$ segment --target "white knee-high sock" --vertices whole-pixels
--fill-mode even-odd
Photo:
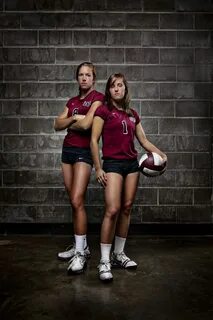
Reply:
[[[101,255],[101,260],[104,261],[108,261],[106,262],[110,261],[110,253],[112,245],[113,244],[106,244],[100,243]]]
[[[77,252],[81,252],[79,253],[84,254],[85,242],[86,235],[75,235],[77,234],[74,235],[75,239],[75,245],[76,243],[75,253]]]
[[[114,248],[114,253],[117,254],[118,254],[124,251],[125,244],[126,242],[126,238],[122,238],[122,237],[117,236],[115,237]]]

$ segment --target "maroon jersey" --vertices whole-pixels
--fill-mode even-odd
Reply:
[[[102,136],[103,148],[102,146],[103,159],[137,159],[137,152],[134,145],[135,131],[136,126],[140,121],[139,114],[131,108],[132,115],[128,115],[125,111],[116,109],[118,108],[113,107],[111,111],[106,105],[102,105],[96,110],[95,115],[101,117],[104,121]]]
[[[99,101],[103,102],[104,100],[104,96],[102,93],[95,91],[97,90],[92,90],[84,99],[80,99],[79,95],[68,100],[67,104],[66,105],[69,110],[68,111],[68,117],[75,115],[75,114],[86,115],[91,106],[95,101]],[[67,147],[72,146],[84,148],[90,148],[91,129],[84,131],[75,131],[68,128],[67,131],[67,135],[65,136],[63,145]]]

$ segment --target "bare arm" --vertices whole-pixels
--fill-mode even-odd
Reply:
[[[72,124],[77,121],[78,118],[77,115],[76,115],[69,117],[68,116],[68,109],[69,108],[65,107],[63,112],[55,119],[54,124],[54,128],[56,131],[63,130],[67,128]]]
[[[165,153],[164,153],[160,150],[147,139],[145,133],[141,124],[142,123],[138,123],[136,126],[136,136],[139,142],[144,149],[149,152],[155,152],[161,156],[165,162],[167,161],[167,157]]]
[[[104,186],[106,186],[107,178],[106,179],[106,174],[102,169],[100,156],[99,149],[99,142],[101,134],[103,129],[104,121],[103,119],[97,116],[95,116],[93,121],[91,139],[90,146],[93,159],[94,165],[96,172],[96,178],[100,184],[101,183]]]
[[[87,130],[92,126],[92,122],[93,120],[94,114],[96,110],[102,103],[101,101],[95,101],[91,106],[89,110],[83,119],[78,120],[74,123],[72,124],[70,128],[73,130],[83,130],[81,131]]]

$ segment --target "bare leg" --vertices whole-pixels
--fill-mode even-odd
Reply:
[[[105,213],[101,229],[101,243],[109,244],[112,243],[114,237],[117,218],[120,211],[121,199],[122,188],[123,182],[123,178],[120,174],[114,173],[107,173],[107,185],[105,188]]]
[[[62,171],[64,183],[66,190],[68,194],[69,195],[71,191],[72,182],[73,178],[73,165],[64,163],[62,163]]]
[[[90,177],[91,171],[91,166],[88,164],[82,162],[78,162],[73,165],[73,178],[71,191],[70,195],[70,199],[73,210],[73,215],[74,233],[78,235],[83,235],[87,233],[87,217],[85,209],[84,203],[86,192]]]
[[[120,237],[125,238],[127,237],[129,227],[131,210],[136,193],[138,184],[139,174],[137,171],[136,173],[134,173],[128,174],[124,181],[124,185],[123,189],[122,200],[121,210],[118,218],[116,230],[116,235]]]
[[[132,206],[135,196],[137,188],[138,181],[139,175],[138,173],[131,173],[133,174],[128,174],[124,181],[124,185],[122,197],[122,204],[121,208],[116,227],[116,231],[114,251],[112,255],[112,262],[111,262],[113,266],[118,266],[127,269],[137,269],[137,263],[126,256],[124,249],[128,232],[130,220],[130,215]]]
[[[68,193],[70,200],[73,212],[74,233],[79,235],[86,234],[87,228],[87,218],[84,206],[84,200],[91,173],[91,167],[89,164],[82,162],[78,162],[73,165],[62,163],[62,169],[64,180],[65,187]]]

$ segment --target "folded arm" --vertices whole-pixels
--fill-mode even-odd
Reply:
[[[77,120],[78,121],[72,123],[70,128],[73,130],[82,130],[80,131],[88,130],[92,125],[94,114],[96,110],[102,103],[101,101],[95,101],[91,106],[89,110],[85,116],[84,117],[84,118]]]
[[[56,131],[63,130],[67,128],[79,119],[78,115],[74,115],[70,117],[68,117],[68,109],[69,108],[65,107],[63,112],[54,120],[54,128]]]

